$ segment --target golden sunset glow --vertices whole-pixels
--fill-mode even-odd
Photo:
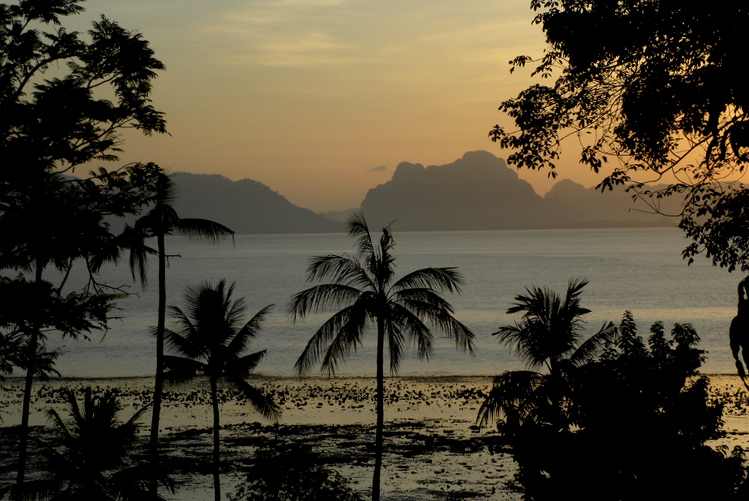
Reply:
[[[367,190],[389,180],[398,162],[446,165],[471,150],[487,150],[502,158],[508,155],[486,137],[494,123],[511,123],[496,110],[501,101],[514,96],[531,82],[528,71],[510,75],[508,61],[519,54],[542,55],[545,41],[540,27],[532,25],[533,14],[525,0],[501,0],[413,2],[348,0],[235,0],[216,2],[177,0],[89,0],[82,5],[87,9],[70,28],[84,30],[102,14],[144,35],[167,68],[156,81],[153,96],[155,108],[166,112],[170,136],[145,138],[127,136],[122,161],[153,161],[172,171],[222,174],[232,179],[252,178],[268,186],[299,206],[317,211],[343,210],[359,206]],[[597,183],[586,168],[574,165],[574,157],[559,174],[590,186]],[[543,194],[552,186],[546,174],[524,171],[519,174]]]

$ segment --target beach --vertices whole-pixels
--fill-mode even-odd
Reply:
[[[384,499],[401,500],[434,499],[477,499],[508,500],[522,497],[508,485],[517,469],[512,457],[493,427],[478,428],[475,424],[477,412],[492,382],[489,376],[427,376],[421,377],[390,377],[386,379],[385,446],[382,487]],[[231,493],[241,478],[240,472],[251,463],[256,448],[276,443],[309,444],[324,462],[348,479],[353,487],[367,495],[370,489],[373,455],[375,413],[374,408],[375,378],[345,377],[297,377],[256,376],[249,381],[273,397],[283,411],[277,423],[266,421],[245,404],[230,388],[221,388],[222,485],[224,493]],[[212,416],[206,380],[176,386],[167,386],[161,415],[163,451],[178,486],[177,492],[168,499],[197,500],[210,498],[213,483],[209,472]],[[126,420],[138,409],[151,402],[152,378],[113,378],[109,379],[56,379],[35,383],[31,419],[37,452],[42,451],[50,437],[46,427],[48,409],[65,410],[63,389],[79,390],[90,386],[95,393],[109,390],[119,395],[124,406],[120,419]],[[749,395],[737,375],[711,374],[709,378],[711,398],[723,403],[726,435],[713,445],[749,447]],[[1,482],[5,485],[13,480],[12,466],[15,459],[14,426],[19,425],[23,385],[21,378],[8,378],[0,383],[1,434],[3,450]],[[146,415],[141,422],[143,439],[147,436],[149,420]],[[37,454],[36,462],[43,461],[43,454]]]

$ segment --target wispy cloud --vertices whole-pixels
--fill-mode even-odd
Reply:
[[[385,165],[378,165],[380,166],[373,167],[369,169],[366,170],[369,172],[387,172],[388,170],[387,166]]]
[[[232,10],[223,12],[198,28],[204,35],[221,41],[221,56],[224,62],[235,64],[251,63],[270,66],[299,66],[349,64],[358,61],[355,56],[357,49],[356,43],[344,37],[339,29],[339,20],[346,2],[342,0],[281,0],[273,1],[244,3]]]

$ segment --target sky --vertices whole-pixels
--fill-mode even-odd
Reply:
[[[102,14],[127,29],[140,32],[167,67],[154,83],[153,105],[166,113],[169,136],[126,136],[122,161],[152,161],[171,171],[221,174],[233,180],[249,178],[263,183],[298,206],[320,212],[358,207],[369,189],[388,181],[399,162],[441,165],[453,162],[468,151],[487,150],[500,157],[509,155],[487,137],[496,122],[511,127],[512,122],[498,111],[498,105],[532,83],[529,70],[510,74],[508,61],[518,55],[542,56],[545,38],[539,26],[532,25],[533,14],[527,0],[296,0],[90,0],[82,4],[87,12],[64,24],[71,29],[85,30]],[[569,178],[590,187],[599,180],[571,157],[560,162],[560,178]],[[542,195],[553,185],[545,172],[518,171]]]

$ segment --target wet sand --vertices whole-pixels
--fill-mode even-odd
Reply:
[[[475,422],[477,411],[491,385],[492,377],[461,376],[457,377],[393,377],[386,380],[386,425],[383,479],[383,498],[396,500],[439,499],[521,499],[508,485],[516,470],[514,461],[492,428],[476,429]],[[284,412],[277,423],[265,422],[228,388],[221,390],[222,450],[225,472],[222,478],[223,492],[230,493],[241,478],[238,473],[252,461],[254,451],[260,446],[277,441],[310,444],[325,462],[348,478],[356,489],[368,496],[371,479],[375,416],[374,403],[375,382],[373,378],[275,377],[256,376],[251,382],[273,397]],[[167,387],[162,412],[162,437],[166,457],[178,483],[178,491],[171,499],[196,500],[209,498],[212,486],[209,468],[210,461],[212,416],[206,381]],[[122,379],[58,379],[35,384],[31,421],[41,441],[45,441],[46,409],[64,410],[63,388],[79,389],[90,386],[96,391],[111,390],[120,396],[125,407],[121,415],[125,420],[135,410],[151,402],[152,378],[126,378]],[[711,396],[725,404],[726,436],[717,445],[749,447],[749,395],[736,375],[711,375]],[[9,452],[1,461],[3,484],[12,480],[13,448],[13,426],[20,422],[22,384],[20,379],[9,378],[0,383],[2,449]],[[149,420],[145,417],[141,433],[146,437]]]

